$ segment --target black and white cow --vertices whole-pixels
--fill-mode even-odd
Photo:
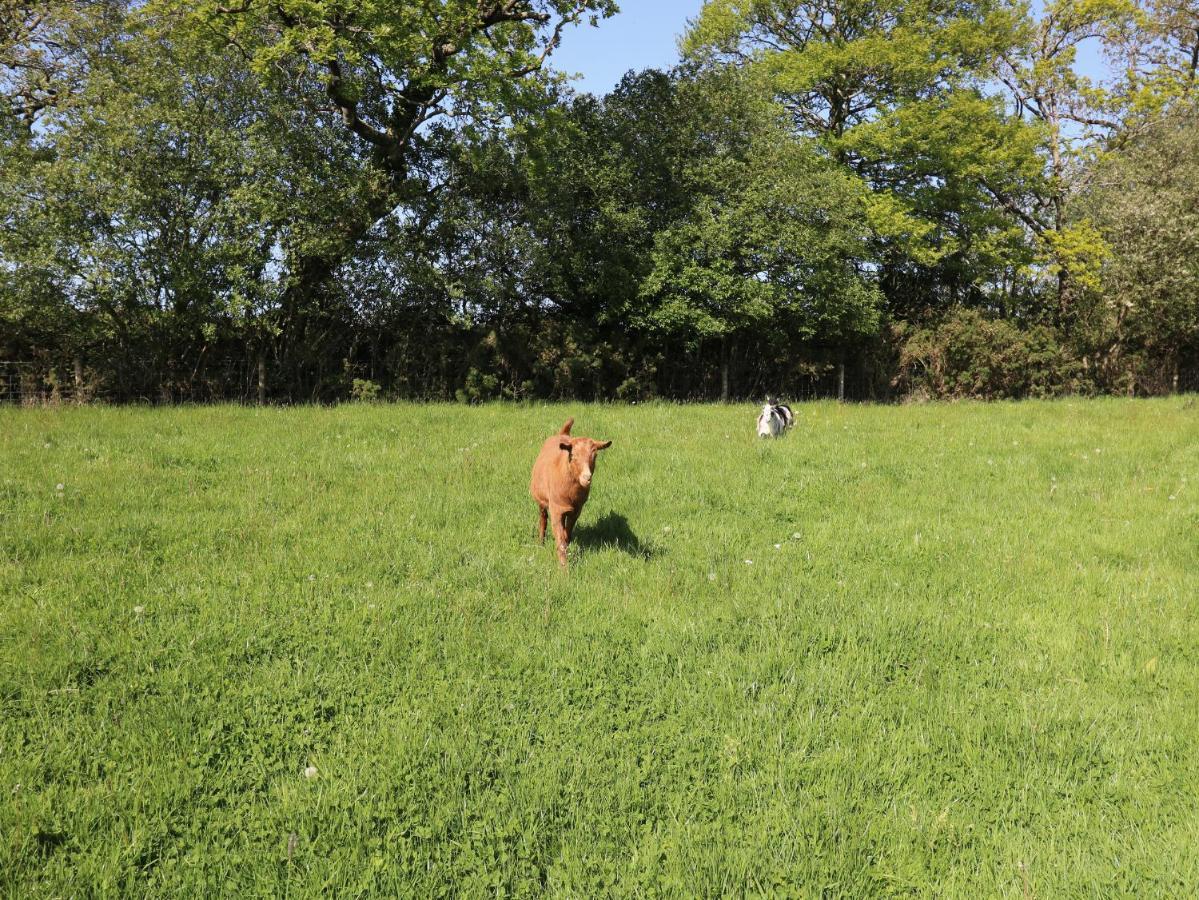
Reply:
[[[757,421],[757,433],[759,437],[778,437],[793,425],[794,419],[793,413],[787,405],[775,403],[768,397],[767,402],[763,407]]]

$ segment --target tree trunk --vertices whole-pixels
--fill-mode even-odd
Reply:
[[[343,224],[335,244],[318,254],[295,254],[289,261],[290,274],[282,295],[279,312],[275,381],[276,386],[282,384],[291,398],[305,397],[320,389],[321,354],[326,334],[322,327],[331,311],[329,303],[331,290],[339,270],[379,221],[394,211],[402,200],[401,192],[393,181],[370,196],[354,221]]]
[[[1061,124],[1055,97],[1047,112],[1046,120],[1050,126],[1051,171],[1053,175],[1054,193],[1052,197],[1053,217],[1053,232],[1060,237],[1066,227],[1066,198],[1065,194],[1066,172],[1061,150]],[[1058,267],[1057,280],[1057,310],[1055,324],[1059,327],[1064,326],[1068,315],[1073,306],[1073,277],[1059,251],[1055,248],[1054,253]]]
[[[264,354],[260,351],[257,358],[257,395],[258,405],[262,406],[266,404],[266,366]]]
[[[729,384],[729,356],[726,338],[721,338],[721,402],[726,404],[729,400],[730,387]]]
[[[83,372],[83,364],[81,359],[76,357],[74,361],[74,398],[76,403],[82,403],[84,399]]]
[[[843,402],[845,398],[845,365],[843,362],[838,365],[838,401]]]

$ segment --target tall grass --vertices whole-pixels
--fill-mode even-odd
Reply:
[[[908,407],[798,406],[795,432],[773,443],[753,437],[754,408],[709,406],[362,406],[257,410],[237,408],[0,410],[0,891],[9,896],[488,895],[677,895],[1194,896],[1199,890],[1199,412],[1192,398]],[[527,473],[542,439],[571,414],[578,434],[608,439],[564,576],[549,544],[537,547]]]

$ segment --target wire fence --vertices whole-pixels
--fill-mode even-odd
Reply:
[[[26,361],[0,360],[0,403],[10,403],[20,405],[40,405],[58,403],[71,403],[88,399],[82,385],[82,374],[78,370],[69,378],[62,378],[57,371],[40,364]]]
[[[129,400],[157,403],[219,402],[252,403],[267,401],[265,372],[260,361],[257,367],[242,358],[215,368],[198,388],[187,391],[161,391],[155,396],[109,395],[100,384],[90,383],[81,362],[65,368],[23,360],[0,360],[0,404],[24,405],[28,406]],[[761,388],[765,381],[757,380],[748,392],[738,392],[739,399],[765,402],[768,395],[777,402],[800,402],[818,400],[885,402],[900,399],[880,385],[877,377],[859,367],[837,365],[809,375],[789,378],[785,389],[770,391]],[[1172,378],[1141,386],[1135,393],[1142,395],[1199,394],[1199,365],[1175,370]],[[691,398],[698,402],[711,399],[709,393]]]
[[[181,383],[158,381],[153,376],[122,381],[105,376],[85,367],[80,360],[73,364],[59,365],[23,360],[0,360],[0,404],[32,406],[91,402],[173,404],[215,402],[255,403],[265,399],[260,386],[262,372],[243,359],[211,363],[200,378]]]

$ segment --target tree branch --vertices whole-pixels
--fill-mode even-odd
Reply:
[[[345,94],[341,66],[339,61],[335,59],[325,60],[324,65],[329,74],[325,90],[340,112],[344,124],[355,134],[377,147],[391,150],[395,143],[395,136],[373,126],[358,115],[358,102]]]
[[[981,183],[985,190],[1006,209],[1022,222],[1035,234],[1039,236],[1044,233],[1045,229],[1044,225],[1031,216],[1009,197],[995,188],[984,179]]]

